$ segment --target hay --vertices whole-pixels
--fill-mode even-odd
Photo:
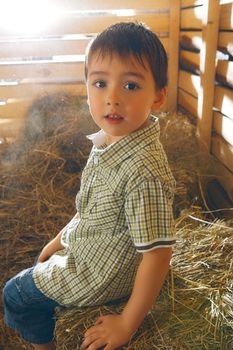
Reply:
[[[197,212],[198,216],[184,213],[182,219],[177,226],[177,245],[172,262],[175,288],[174,293],[179,303],[185,304],[187,300],[192,300],[196,304],[195,308],[206,321],[205,327],[201,329],[201,335],[204,336],[209,325],[213,332],[209,342],[218,340],[218,344],[221,345],[221,349],[231,349],[233,344],[233,340],[232,336],[233,332],[233,221],[226,222],[218,220],[211,223],[199,217],[201,212]],[[194,293],[191,299],[188,299],[186,295],[190,295]],[[195,329],[198,330],[198,324]],[[214,348],[209,345],[210,349]]]
[[[176,222],[177,234],[177,246],[173,256],[171,272],[154,307],[148,315],[130,343],[121,348],[125,350],[133,349],[138,350],[152,349],[163,350],[205,350],[232,350],[233,341],[232,337],[233,331],[233,271],[232,267],[233,261],[233,222],[226,223],[222,221],[217,221],[213,223],[200,223],[197,216],[198,221],[194,220],[194,216],[189,213],[184,213]],[[81,310],[77,308],[62,310],[56,326],[56,335],[58,350],[79,349],[81,344],[84,331],[91,325],[99,315],[109,313],[118,313],[124,305],[113,305]]]
[[[201,211],[204,206],[199,184],[200,170],[197,166],[198,152],[195,136],[195,126],[184,114],[161,116],[161,137],[177,182],[177,191],[175,197],[175,208],[178,243],[173,259],[172,275],[168,279],[158,300],[152,311],[147,317],[135,337],[124,349],[193,350],[199,349],[218,350],[231,350],[232,318],[232,256],[233,236],[231,227],[224,222],[218,222],[224,229],[191,219],[189,215],[206,220]],[[55,235],[74,214],[74,199],[80,184],[81,172],[86,162],[91,145],[84,136],[96,130],[88,113],[86,104],[79,98],[65,94],[56,95],[44,97],[33,105],[19,137],[9,148],[1,148],[2,158],[0,165],[0,210],[1,225],[0,264],[0,283],[2,288],[6,280],[24,268],[30,266],[45,243]],[[118,312],[123,305],[113,305],[84,310],[75,308],[64,310],[59,315],[56,329],[58,350],[78,348],[84,330],[101,313]],[[0,326],[0,349],[8,350],[31,349],[29,345],[18,338],[13,331],[6,328],[2,319],[2,305],[1,309]],[[190,212],[190,208],[196,209],[194,214]]]
[[[161,141],[167,154],[170,166],[177,183],[174,204],[176,218],[180,215],[183,209],[196,205],[203,205],[203,199],[200,190],[199,180],[203,173],[206,173],[206,166],[207,162],[201,162],[204,164],[200,166],[200,153],[196,136],[196,127],[195,122],[192,118],[180,113],[171,115],[165,114],[160,114],[161,136]]]
[[[82,309],[78,308],[67,309],[62,311],[60,318],[58,315],[58,320],[56,326],[56,334],[57,348],[60,350],[73,349],[71,350],[79,349],[83,340],[84,331],[88,328],[93,325],[93,320],[97,319],[99,316],[103,315],[120,313],[124,306],[124,304],[119,304],[121,305],[104,306],[97,308]],[[151,313],[146,316],[146,317],[142,325],[138,331],[128,344],[121,349],[135,349],[135,344],[137,344],[137,350],[151,349],[156,339],[154,335],[154,329],[155,323]]]

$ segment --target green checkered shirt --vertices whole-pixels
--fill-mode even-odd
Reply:
[[[63,231],[62,242],[65,248],[52,256],[48,261],[36,265],[33,276],[37,287],[46,295],[63,305],[75,304],[81,306],[97,305],[129,295],[132,289],[138,266],[141,260],[142,252],[147,252],[158,247],[169,247],[175,243],[172,210],[172,205],[175,185],[174,180],[169,168],[165,154],[159,140],[159,124],[157,118],[153,117],[150,126],[132,133],[109,146],[104,145],[102,140],[103,130],[92,136],[94,145],[85,168],[82,174],[81,187],[76,199],[76,206],[81,218],[71,220]]]

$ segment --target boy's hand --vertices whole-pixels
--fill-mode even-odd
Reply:
[[[126,321],[123,317],[123,315],[106,315],[108,316],[103,316],[97,319],[95,325],[87,330],[84,335],[84,340],[82,344],[81,349],[92,350],[96,350],[102,348],[105,350],[114,350],[129,341],[133,334],[132,330],[129,329],[129,326]]]
[[[38,257],[37,262],[38,263],[44,262],[49,259],[51,255],[55,252],[52,248],[51,244],[47,244],[42,250]]]
[[[46,244],[44,248],[42,250],[37,260],[37,263],[41,263],[46,261],[47,260],[55,253],[60,250],[64,249],[64,247],[61,243],[61,239],[62,231],[60,231],[58,235],[52,240]]]

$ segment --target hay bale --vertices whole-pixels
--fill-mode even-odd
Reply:
[[[60,350],[65,350],[69,349],[76,350],[81,349],[81,345],[83,341],[83,335],[86,329],[93,325],[93,321],[97,319],[100,315],[115,314],[120,313],[123,308],[125,303],[117,305],[109,305],[84,309],[81,309],[77,307],[72,308],[68,308],[64,310],[60,311],[60,316],[58,313],[58,320],[56,324],[55,337],[56,335],[57,349]],[[122,349],[135,349],[142,350],[149,349],[153,348],[153,343],[155,340],[154,334],[155,324],[154,318],[150,312],[145,318],[141,326],[131,340],[127,345],[122,347]]]
[[[217,221],[212,223],[202,220],[200,210],[194,214],[186,211],[176,222],[177,233],[178,239],[172,262],[172,269],[157,301],[130,343],[122,347],[123,350],[133,349],[138,350],[149,350],[153,349],[162,350],[205,350],[232,350],[233,341],[232,337],[233,331],[233,272],[232,268],[233,254],[233,233],[232,222],[227,223],[222,221]],[[57,350],[79,349],[85,330],[93,324],[96,318],[102,314],[110,313],[119,313],[124,306],[122,305],[96,307],[89,309],[68,308],[59,313],[56,328]]]

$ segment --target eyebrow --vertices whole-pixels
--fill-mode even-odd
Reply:
[[[122,74],[122,75],[126,77],[134,77],[138,78],[142,80],[145,80],[145,77],[140,73],[132,71],[127,71]],[[105,71],[93,71],[88,75],[92,76],[99,75],[105,75],[105,76],[109,75],[109,73]]]

